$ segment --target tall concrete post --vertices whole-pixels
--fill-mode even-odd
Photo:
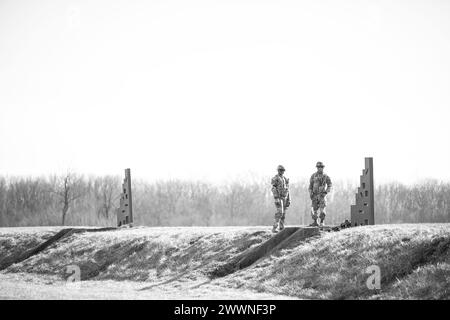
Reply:
[[[125,169],[125,177],[122,186],[122,191],[120,197],[120,207],[116,210],[117,218],[117,223],[118,227],[125,225],[132,224],[133,222],[132,198],[131,185],[131,175],[129,167],[128,169]]]

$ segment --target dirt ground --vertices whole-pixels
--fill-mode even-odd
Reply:
[[[144,282],[122,281],[84,281],[76,283],[67,283],[54,277],[25,274],[0,274],[0,299],[54,300],[52,299],[79,300],[92,300],[99,299],[126,300],[130,299],[135,300],[144,299],[148,300],[159,299],[163,300],[208,299],[218,300],[251,299],[264,300],[271,299],[275,300],[282,299],[296,299],[293,297],[259,292],[243,289],[229,288],[217,285],[213,282],[179,281],[159,285],[147,284]]]

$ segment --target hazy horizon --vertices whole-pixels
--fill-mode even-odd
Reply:
[[[409,184],[429,178],[450,182],[450,169],[444,166],[450,163],[450,2],[442,1],[251,1],[176,0],[164,1],[68,1],[3,1],[0,6],[0,175],[38,176],[64,172],[68,169],[87,175],[123,175],[124,168],[131,168],[133,177],[149,180],[162,179],[202,180],[216,182],[238,178],[253,173],[261,177],[273,176],[279,163],[286,167],[286,175],[293,180],[310,177],[318,160],[326,163],[325,171],[335,180],[358,181],[366,157],[374,157],[375,184],[393,181]]]

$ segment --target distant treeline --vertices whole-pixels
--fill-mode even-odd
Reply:
[[[275,209],[271,192],[270,177],[266,179],[240,180],[219,185],[197,181],[186,181],[176,180],[148,182],[134,179],[132,188],[135,225],[158,226],[213,226],[236,225],[272,225]],[[112,226],[116,225],[115,210],[118,206],[122,178],[117,176],[85,177],[74,174],[35,178],[13,177],[0,177],[0,227],[58,225]],[[450,183],[429,180],[418,184],[409,186],[398,183],[391,183],[377,186],[375,192],[376,223],[450,222]],[[327,224],[339,223],[350,217],[350,206],[355,200],[356,184],[335,181],[332,194],[328,196]],[[291,224],[310,224],[310,202],[308,192],[308,180],[291,182],[292,203],[287,213],[286,223]]]

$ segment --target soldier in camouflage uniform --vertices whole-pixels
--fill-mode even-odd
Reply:
[[[331,191],[332,183],[330,177],[323,172],[324,166],[322,162],[317,162],[316,166],[318,171],[312,175],[310,180],[309,191],[310,197],[312,201],[312,208],[311,210],[313,222],[310,226],[323,226],[323,222],[325,218],[326,214],[325,210],[326,206],[326,195]],[[318,218],[320,218],[320,224],[316,223]]]
[[[277,169],[278,174],[273,177],[271,181],[272,187],[272,192],[275,199],[276,212],[275,215],[275,221],[273,227],[272,232],[280,231],[284,229],[284,223],[286,210],[290,205],[289,183],[289,179],[284,176],[285,169],[283,166],[279,165]]]

